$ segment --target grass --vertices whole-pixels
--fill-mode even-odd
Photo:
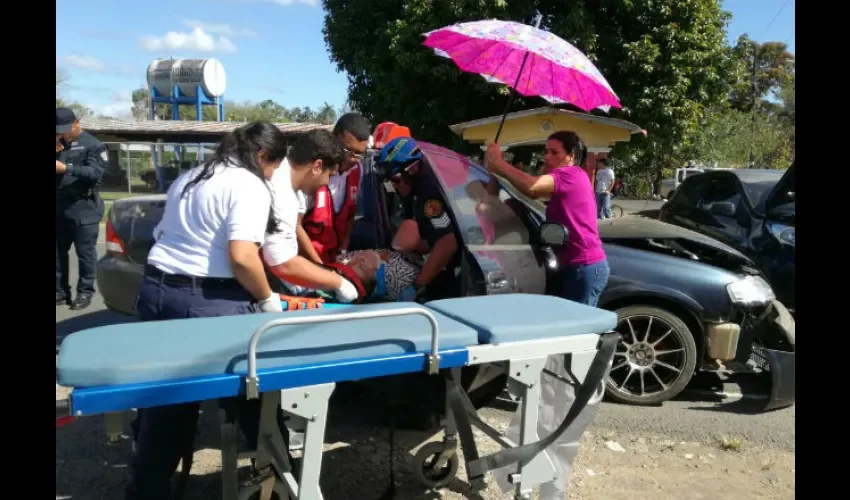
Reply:
[[[733,451],[737,452],[742,450],[744,443],[744,439],[740,437],[721,437],[719,440],[719,444],[722,449],[726,451]]]

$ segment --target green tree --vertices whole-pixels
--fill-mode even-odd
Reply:
[[[335,123],[337,119],[337,112],[331,104],[324,102],[323,104],[316,113],[314,118],[317,124],[318,123],[327,125],[331,125]]]
[[[735,69],[733,85],[729,100],[733,108],[745,111],[751,111],[753,106],[771,108],[770,104],[763,101],[769,97],[774,97],[781,91],[782,87],[795,70],[795,56],[787,50],[787,43],[771,41],[760,44],[750,39],[745,33],[739,37],[732,51],[735,64]]]
[[[786,168],[790,164],[792,151],[791,136],[786,125],[778,115],[765,113],[753,113],[730,109],[719,109],[708,114],[703,121],[699,131],[694,137],[690,150],[691,156],[707,163],[715,162],[724,167],[748,167],[752,158],[753,166],[759,168]]]
[[[444,143],[458,143],[446,126],[456,122],[500,114],[504,110],[506,91],[476,75],[466,74],[422,45],[422,33],[457,22],[491,18],[527,22],[536,8],[544,15],[542,27],[576,45],[594,61],[620,97],[624,110],[611,113],[639,124],[649,132],[647,137],[620,148],[621,154],[639,157],[637,161],[654,171],[659,184],[663,167],[672,167],[682,158],[682,149],[696,130],[705,109],[714,105],[729,93],[728,84],[734,65],[724,31],[730,15],[722,11],[717,0],[520,0],[508,2],[504,0],[323,0],[325,11],[324,35],[333,61],[349,76],[349,101],[375,122],[390,120],[405,124],[420,138]],[[514,110],[544,103],[541,98],[516,99]],[[351,12],[369,12],[370,16],[350,16]]]

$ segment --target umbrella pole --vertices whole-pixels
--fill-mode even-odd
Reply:
[[[509,97],[501,120],[495,137],[494,142],[498,142],[499,137],[503,128],[506,117],[512,104],[515,97],[515,92],[512,90],[518,86],[518,85],[528,58],[530,53],[526,51],[522,61],[518,75],[515,83],[512,89]]]
[[[498,142],[507,115],[515,97],[514,90],[518,85],[528,59],[530,52],[526,49],[517,77],[515,83],[512,88],[504,113],[495,137],[494,142]],[[542,19],[542,15],[537,11],[534,27],[539,29]]]

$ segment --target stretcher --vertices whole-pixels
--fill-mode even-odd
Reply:
[[[459,467],[458,444],[463,451],[468,480],[473,487],[484,487],[487,472],[515,464],[508,478],[518,499],[529,498],[533,487],[554,480],[554,467],[544,450],[564,432],[594,394],[604,390],[602,382],[610,367],[616,344],[616,314],[554,297],[523,294],[508,294],[432,301],[424,304],[406,303],[372,304],[249,315],[136,323],[99,327],[71,334],[61,345],[57,367],[59,384],[73,388],[63,414],[75,417],[119,413],[134,409],[239,396],[261,400],[260,432],[256,450],[252,450],[255,475],[248,483],[237,483],[236,429],[232,419],[222,421],[222,488],[224,500],[248,499],[262,490],[262,498],[323,499],[319,481],[329,399],[337,383],[423,371],[446,380],[445,434],[442,442],[428,443],[415,455],[413,467],[418,479],[430,487],[446,486],[455,476]],[[460,383],[460,368],[475,364],[504,367],[514,394],[521,394],[522,426],[518,443],[511,442],[480,419]],[[537,436],[539,381],[548,355],[562,355],[577,386],[576,399],[566,419],[551,436]],[[278,409],[306,421],[304,448],[296,471],[292,467],[277,421]],[[472,429],[474,425],[505,449],[487,456],[479,456]]]

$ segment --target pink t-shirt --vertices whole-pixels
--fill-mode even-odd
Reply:
[[[546,219],[564,225],[569,232],[567,244],[559,249],[558,255],[560,263],[564,265],[585,265],[600,262],[606,258],[598,230],[596,196],[588,175],[580,166],[566,166],[554,169],[549,173],[554,179],[555,188],[546,209]]]

